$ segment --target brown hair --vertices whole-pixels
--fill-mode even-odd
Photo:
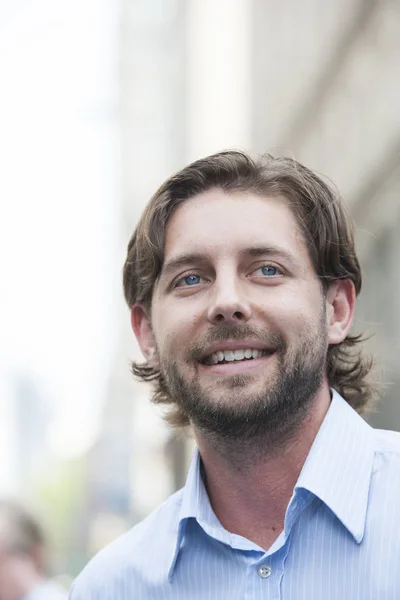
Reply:
[[[3,545],[7,553],[21,555],[31,555],[35,546],[44,546],[45,542],[44,532],[41,526],[34,516],[20,504],[7,499],[0,499],[0,537]]]
[[[178,205],[203,192],[216,188],[226,191],[244,191],[262,196],[281,197],[287,202],[295,215],[305,239],[311,259],[325,291],[331,282],[341,279],[349,279],[354,283],[356,294],[360,293],[362,280],[360,265],[355,252],[353,226],[337,190],[310,170],[292,158],[274,157],[269,154],[254,159],[241,151],[226,151],[199,160],[184,168],[165,182],[156,192],[147,206],[129,242],[123,276],[125,299],[130,308],[137,302],[149,309],[151,305],[153,289],[162,269],[165,231],[169,218]],[[339,344],[329,346],[327,357],[327,374],[329,385],[342,394],[350,405],[360,412],[367,406],[372,398],[374,390],[366,379],[373,362],[364,357],[359,346],[362,339],[360,335],[349,335]],[[161,373],[144,364],[132,363],[132,372],[140,380],[156,382],[153,402],[175,405],[174,399],[169,396]],[[184,426],[189,424],[187,417],[176,407],[167,420],[176,425]]]

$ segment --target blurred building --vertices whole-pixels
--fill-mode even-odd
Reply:
[[[45,433],[53,417],[51,406],[42,389],[32,374],[26,372],[10,370],[2,370],[2,385],[0,389],[0,490],[4,494],[27,493],[30,487],[43,469],[49,466],[49,459]]]

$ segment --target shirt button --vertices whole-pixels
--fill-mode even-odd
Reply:
[[[264,564],[258,567],[258,573],[260,577],[264,579],[269,577],[271,574],[272,570],[270,566],[265,564]]]

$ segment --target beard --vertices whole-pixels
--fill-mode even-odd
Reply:
[[[225,377],[210,386],[202,385],[197,374],[188,377],[178,363],[165,354],[158,357],[164,386],[169,395],[187,416],[192,424],[215,444],[219,442],[243,446],[247,441],[255,445],[257,439],[263,441],[263,445],[281,447],[299,426],[308,413],[321,386],[325,372],[328,343],[325,308],[324,303],[319,321],[310,325],[299,343],[289,347],[282,335],[276,332],[266,332],[248,324],[239,324],[235,326],[217,325],[200,341],[192,345],[188,352],[187,366],[196,364],[206,347],[215,342],[221,342],[229,340],[252,339],[275,349],[273,357],[266,359],[276,361],[276,366],[260,391],[249,396],[247,388],[254,380],[255,375],[240,375]]]

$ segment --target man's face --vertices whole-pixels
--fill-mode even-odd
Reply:
[[[247,193],[225,193],[220,190],[212,190],[183,203],[172,216],[167,226],[163,269],[154,290],[151,313],[152,332],[158,363],[169,391],[199,428],[228,436],[248,436],[277,427],[283,421],[299,418],[319,390],[323,379],[328,342],[325,303],[319,280],[314,271],[305,243],[293,214],[283,199],[263,198]]]

